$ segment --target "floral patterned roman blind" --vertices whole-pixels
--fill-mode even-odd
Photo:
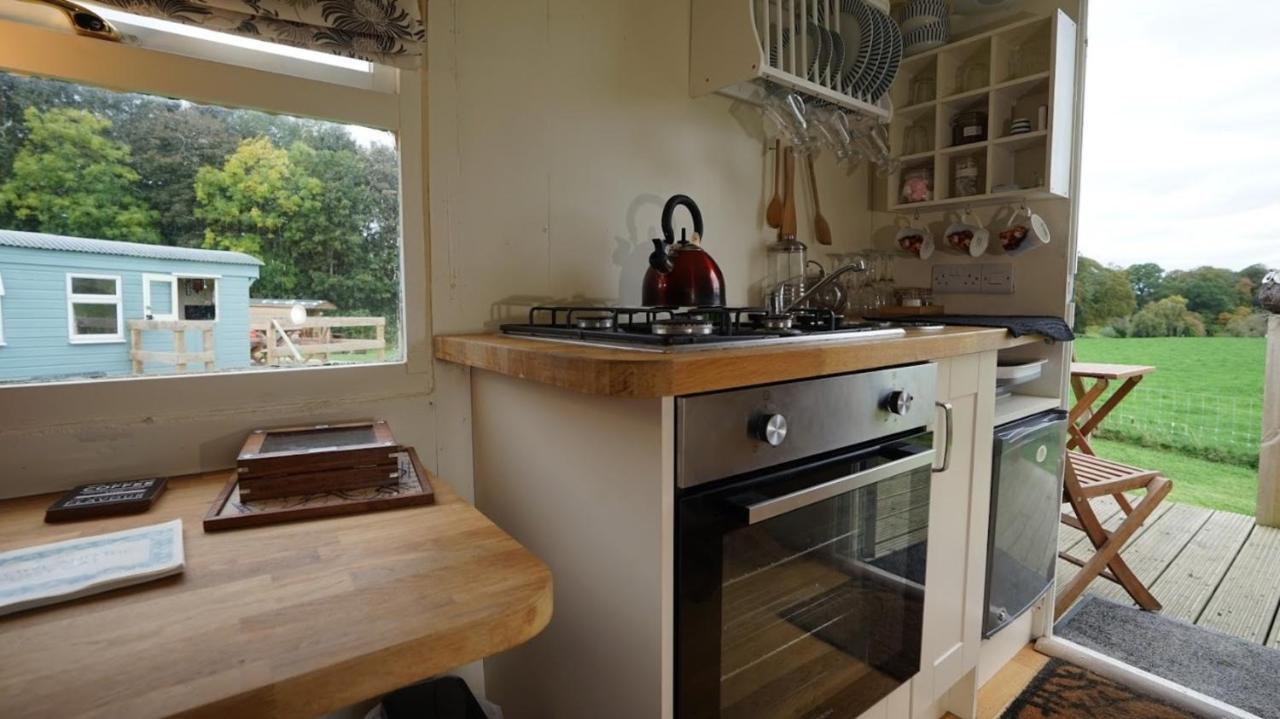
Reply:
[[[400,67],[419,67],[425,52],[425,34],[424,13],[419,0],[95,0],[125,11],[241,35],[267,41]]]

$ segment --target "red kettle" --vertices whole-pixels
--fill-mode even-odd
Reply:
[[[647,306],[695,307],[700,306],[725,306],[724,280],[721,270],[713,259],[700,245],[703,229],[702,214],[695,202],[686,195],[675,195],[665,203],[661,220],[663,238],[652,240],[655,249],[648,259],[650,265],[644,277],[642,291],[642,303]],[[679,205],[685,207],[693,218],[694,234],[692,242],[682,235],[680,242],[675,242],[672,221],[674,212]]]

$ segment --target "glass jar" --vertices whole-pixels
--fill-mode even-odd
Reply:
[[[952,120],[952,145],[955,146],[988,140],[988,116],[985,111],[973,109],[960,112],[955,115]]]
[[[964,197],[982,194],[985,188],[985,181],[983,171],[984,160],[976,155],[965,155],[954,159],[952,166],[951,193],[953,197]]]
[[[793,237],[780,237],[778,241],[768,246],[769,274],[764,290],[763,305],[771,311],[784,307],[797,300],[805,292],[805,276],[807,261],[807,246]]]
[[[933,199],[933,189],[934,183],[933,170],[932,166],[919,166],[906,169],[902,173],[900,194],[899,199],[902,204],[927,201]]]

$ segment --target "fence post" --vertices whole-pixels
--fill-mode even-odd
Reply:
[[[176,328],[173,333],[173,337],[175,357],[176,371],[180,373],[185,372],[187,368],[186,353],[187,349],[186,344],[186,335],[184,329]]]
[[[1259,461],[1259,475],[1256,520],[1258,524],[1273,527],[1280,527],[1280,314],[1271,314],[1268,321],[1267,348],[1264,379],[1265,383],[1262,412],[1262,432]]]

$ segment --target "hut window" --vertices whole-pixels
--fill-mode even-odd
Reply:
[[[178,277],[177,282],[178,294],[178,315],[181,320],[217,320],[217,279],[204,277]]]
[[[68,323],[69,339],[72,343],[118,342],[124,340],[122,328],[122,306],[119,277],[106,275],[67,274]]]

